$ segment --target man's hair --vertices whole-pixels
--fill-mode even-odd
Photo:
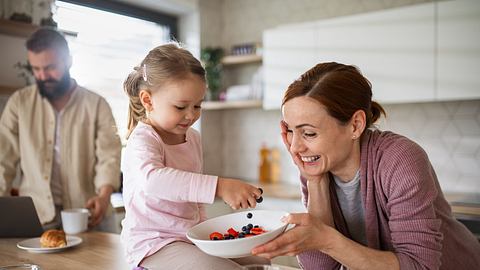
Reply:
[[[56,51],[63,57],[69,57],[69,51],[68,44],[66,40],[62,34],[55,30],[48,28],[41,28],[35,32],[30,36],[26,42],[26,46],[27,50],[36,53],[38,53],[48,49],[52,49]]]

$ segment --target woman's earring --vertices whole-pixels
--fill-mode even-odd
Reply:
[[[352,138],[354,140],[357,138],[356,135],[353,135]]]

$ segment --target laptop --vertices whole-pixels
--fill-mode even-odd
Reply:
[[[33,201],[31,197],[0,197],[0,237],[3,238],[38,237],[43,233],[43,229],[39,220]]]

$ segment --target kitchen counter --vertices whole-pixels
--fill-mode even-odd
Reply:
[[[263,189],[265,198],[266,197],[271,197],[279,199],[280,199],[297,200],[295,199],[301,200],[301,189],[300,185],[295,185],[283,183],[279,182],[280,183],[264,183],[256,182],[254,184]]]
[[[467,215],[478,216],[480,219],[480,194],[460,193],[444,193],[445,197],[450,204],[452,208],[452,212],[456,215]],[[298,185],[289,184],[278,182],[280,183],[265,183],[255,182],[254,184],[260,187],[264,190],[264,196],[278,199],[293,200],[301,200],[301,187]]]
[[[0,266],[24,264],[25,263],[38,265],[43,269],[58,269],[62,267],[66,267],[71,270],[96,269],[106,269],[127,270],[132,269],[126,263],[124,257],[119,235],[115,234],[92,231],[76,235],[84,240],[79,246],[70,248],[54,253],[31,253],[21,249],[16,246],[18,242],[24,240],[23,238],[6,238],[0,239]]]
[[[450,204],[452,208],[452,213],[460,215],[468,215],[477,216],[480,220],[480,194],[462,193],[445,193],[445,197]]]

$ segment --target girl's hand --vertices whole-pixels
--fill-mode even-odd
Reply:
[[[261,191],[256,187],[252,185],[246,183],[240,180],[227,178],[223,178],[219,177],[217,184],[216,195],[224,200],[231,208],[235,210],[240,209],[255,208],[256,204],[256,199],[261,197]]]
[[[299,213],[295,214],[290,214],[282,219],[285,223],[293,224],[297,225],[294,228],[287,231],[275,239],[265,244],[256,247],[252,250],[252,254],[270,259],[279,256],[294,256],[302,252],[310,250],[323,250],[328,244],[328,234],[334,230],[334,229],[326,225],[319,219],[307,213]]]

